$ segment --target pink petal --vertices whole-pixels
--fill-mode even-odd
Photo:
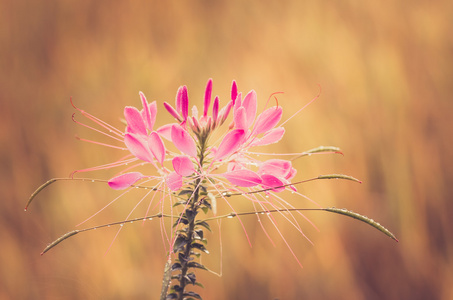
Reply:
[[[139,92],[140,97],[142,102],[143,110],[141,111],[142,119],[144,120],[145,124],[148,129],[152,130],[151,121],[151,117],[150,112],[148,108],[148,104],[147,100],[145,96],[142,92]]]
[[[231,94],[231,100],[233,101],[233,105],[237,97],[238,93],[237,84],[235,80],[234,79],[232,83]]]
[[[170,189],[170,190],[175,191],[179,190],[182,186],[182,176],[176,173],[177,172],[173,172],[168,175],[167,176],[165,180],[167,185]]]
[[[176,111],[179,113],[181,112],[182,102],[183,86],[180,86],[178,89],[176,96],[175,103],[176,107]]]
[[[214,158],[214,161],[222,159],[230,155],[236,151],[241,146],[245,139],[245,130],[241,129],[235,129],[228,133],[223,139],[218,148]]]
[[[147,105],[147,109],[143,108],[141,111],[142,116],[145,122],[147,128],[151,131],[153,131],[153,128],[155,121],[157,113],[157,108],[156,101],[153,101],[153,102]],[[147,116],[146,112],[147,110],[148,114]],[[148,116],[149,114],[149,118],[148,120]]]
[[[268,131],[261,139],[255,138],[251,144],[250,143],[250,147],[255,146],[262,146],[272,144],[277,142],[280,141],[283,136],[286,130],[282,127],[278,127]]]
[[[183,119],[179,113],[169,104],[167,102],[163,102],[164,106],[169,113],[176,119],[181,122],[183,121]]]
[[[124,137],[124,141],[126,146],[131,153],[132,154],[136,157],[140,159],[154,164],[153,161],[153,157],[151,151],[149,150],[147,142],[133,134],[129,133],[127,133]]]
[[[256,92],[252,89],[245,97],[242,103],[242,105],[245,109],[247,117],[247,128],[248,128],[252,125],[254,120],[255,120],[257,109],[257,97]]]
[[[235,128],[240,129],[247,130],[248,128],[247,120],[246,111],[244,107],[240,107],[237,111],[234,117]]]
[[[211,100],[212,88],[212,79],[210,78],[207,83],[207,85],[205,91],[204,105],[204,109],[203,116],[206,117],[207,115]]]
[[[262,181],[261,185],[266,189],[268,188],[272,188],[272,191],[277,192],[281,192],[285,190],[285,189],[286,188],[281,186],[285,184],[280,180],[280,179],[275,176],[269,174],[265,174],[261,176]]]
[[[220,120],[220,125],[224,123],[228,116],[234,104],[233,105],[233,101],[231,101],[224,107],[223,107],[219,113],[218,119]]]
[[[290,181],[285,179],[281,179],[284,184],[285,185],[289,185],[289,186],[287,187],[291,188],[294,192],[297,192],[297,188],[293,185],[290,185],[288,184],[292,184],[291,183]]]
[[[127,173],[114,177],[108,181],[108,184],[112,189],[119,190],[125,189],[129,187],[139,180],[145,177],[144,175],[139,172],[129,172],[131,173]]]
[[[229,163],[228,163],[227,167],[227,171],[231,171],[240,170],[246,168],[243,165],[238,163],[239,162],[233,161]]]
[[[195,157],[197,156],[197,150],[195,142],[191,136],[182,127],[178,125],[174,125],[172,126],[171,135],[171,139],[176,147],[182,152],[190,156]]]
[[[285,179],[290,180],[294,178],[297,173],[297,170],[291,167],[291,169],[289,173],[285,176]]]
[[[291,163],[290,161],[278,159],[272,159],[266,161],[259,167],[259,171],[257,172],[261,175],[266,174],[271,174],[277,177],[281,177],[283,178],[289,174],[292,168]]]
[[[254,127],[253,134],[257,134],[264,133],[268,131],[276,126],[280,120],[282,115],[282,108],[280,107],[272,107],[266,110],[257,117],[257,120]]]
[[[177,123],[170,123],[172,124],[167,124],[162,126],[156,130],[157,133],[164,138],[169,141],[173,141],[171,139],[171,134],[172,126],[176,124]]]
[[[197,132],[201,130],[200,125],[196,117],[192,117],[192,118],[189,117],[188,119],[190,123],[191,121],[191,125],[193,129],[193,130]]]
[[[235,116],[236,112],[242,105],[242,95],[243,94],[239,93],[234,103],[233,112],[233,117]]]
[[[217,95],[214,100],[213,107],[212,117],[215,124],[219,123],[218,122],[217,118],[218,120],[219,103],[219,98]]]
[[[178,89],[175,102],[176,102],[176,111],[181,117],[182,115],[182,119],[177,119],[181,121],[181,122],[186,120],[188,116],[188,106],[189,104],[187,87],[185,86],[180,86]]]
[[[257,185],[261,183],[262,181],[259,175],[252,171],[246,169],[242,169],[240,170],[236,170],[228,172],[223,174],[224,177],[233,184],[238,186],[245,187],[252,187]]]
[[[144,121],[142,117],[142,116],[137,108],[129,106],[126,106],[124,110],[124,116],[125,116],[128,127],[127,126],[127,131],[131,133],[135,133],[143,135],[146,135],[147,133]]]
[[[148,140],[148,146],[154,156],[158,162],[162,165],[165,158],[165,147],[161,138],[158,134],[157,132],[153,132],[149,135]]]
[[[173,167],[176,173],[182,176],[189,176],[195,172],[194,164],[193,163],[188,156],[178,156],[172,159],[172,161]]]

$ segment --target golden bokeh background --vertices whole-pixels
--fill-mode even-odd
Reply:
[[[283,141],[270,151],[299,152],[323,145],[339,146],[346,155],[316,155],[298,160],[295,164],[300,180],[327,173],[345,173],[363,180],[363,184],[341,181],[319,181],[300,186],[299,190],[322,206],[346,207],[374,218],[395,233],[401,242],[396,243],[371,227],[348,218],[321,212],[306,212],[306,216],[316,224],[319,232],[299,216],[300,222],[314,246],[308,242],[293,228],[281,220],[279,227],[304,267],[300,267],[271,225],[263,220],[277,247],[272,245],[254,217],[243,217],[243,221],[252,242],[250,247],[237,220],[224,220],[221,225],[222,249],[219,245],[219,227],[214,223],[209,245],[211,252],[202,262],[218,273],[222,265],[223,277],[200,271],[197,278],[206,286],[201,292],[205,299],[453,299],[453,236],[451,232],[453,167],[452,143],[453,46],[452,21],[453,3],[449,1],[396,1],[383,3],[375,1],[101,1],[7,1],[0,2],[0,189],[0,299],[158,299],[165,256],[159,220],[126,226],[105,255],[116,233],[112,228],[93,231],[75,236],[41,257],[40,253],[45,246],[103,207],[118,195],[101,183],[59,182],[42,192],[26,213],[22,210],[31,191],[52,177],[66,177],[71,171],[110,162],[123,155],[117,151],[75,140],[74,135],[97,140],[99,136],[72,122],[71,96],[78,106],[112,124],[122,126],[118,120],[125,105],[140,105],[138,90],[159,103],[158,125],[170,120],[162,106],[163,101],[173,101],[178,85],[188,85],[191,103],[200,104],[207,79],[213,77],[215,94],[227,100],[232,79],[237,80],[240,91],[257,90],[261,107],[272,92],[285,91],[278,98],[286,119],[318,94],[320,85],[322,89],[320,98],[286,124],[287,132]],[[102,212],[81,227],[123,220],[140,195]],[[287,200],[297,207],[315,207],[308,200],[290,194]],[[251,204],[238,197],[230,202],[239,211],[252,210]],[[88,174],[97,178],[108,179],[112,172],[100,172]]]

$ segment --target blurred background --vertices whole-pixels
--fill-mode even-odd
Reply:
[[[200,105],[207,79],[213,77],[215,93],[226,103],[232,79],[237,80],[240,91],[256,90],[262,107],[272,92],[284,91],[278,98],[286,119],[317,95],[321,86],[321,97],[286,124],[286,134],[282,142],[270,150],[280,152],[301,152],[321,145],[340,147],[345,155],[316,155],[296,160],[297,181],[322,174],[345,173],[363,180],[362,184],[345,181],[318,181],[299,186],[299,190],[323,207],[345,207],[373,218],[391,230],[399,239],[399,244],[364,223],[326,212],[308,212],[304,214],[317,226],[319,232],[300,216],[299,220],[312,245],[287,223],[279,221],[279,228],[302,264],[302,269],[270,224],[264,222],[276,246],[269,241],[255,217],[244,217],[242,221],[251,239],[250,247],[237,219],[223,220],[220,228],[214,223],[209,245],[211,254],[202,261],[212,270],[223,273],[222,277],[201,271],[196,274],[206,288],[197,290],[206,299],[453,299],[452,232],[449,220],[453,214],[452,198],[453,160],[451,147],[453,74],[452,1],[394,1],[385,3],[374,1],[84,1],[7,1],[0,2],[0,299],[158,299],[165,257],[159,220],[125,226],[108,251],[118,229],[108,228],[74,236],[43,256],[39,255],[45,246],[102,208],[119,194],[101,183],[61,182],[54,184],[40,194],[26,213],[24,207],[29,195],[40,185],[52,177],[66,177],[74,170],[111,162],[125,154],[118,151],[79,141],[74,136],[97,140],[100,136],[72,122],[71,96],[77,106],[122,129],[119,119],[126,105],[140,106],[138,92],[143,91],[150,101],[158,100],[158,126],[170,120],[162,105],[163,101],[173,102],[177,88],[184,84],[188,86],[191,103]],[[137,193],[131,201],[119,201],[85,224],[81,228],[123,220],[141,196]],[[303,197],[288,195],[287,200],[296,207],[316,207]],[[238,197],[230,202],[239,211],[253,210],[250,203]],[[112,174],[109,170],[86,174],[94,178],[108,179]]]

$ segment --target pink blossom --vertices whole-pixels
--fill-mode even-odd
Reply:
[[[172,126],[171,137],[171,139],[176,147],[182,152],[190,156],[195,157],[197,156],[197,152],[196,145],[194,140],[187,131],[182,128],[181,126],[176,124]]]
[[[231,155],[233,153],[241,146],[244,140],[245,135],[245,131],[242,129],[236,129],[231,131],[224,137],[224,138],[221,142],[218,148],[214,158],[214,161],[220,160]]]
[[[192,162],[189,157],[185,156],[175,156],[177,157],[173,158],[172,163],[174,169],[176,173],[182,176],[189,176],[195,172],[194,164]]]
[[[139,172],[129,172],[131,173],[127,173],[114,177],[108,181],[108,185],[113,189],[119,190],[124,189],[129,187],[139,180],[145,177],[144,175]]]
[[[233,184],[242,187],[253,187],[259,185],[262,181],[261,177],[256,173],[250,170],[244,169],[240,169],[242,170],[234,170],[223,174],[223,178],[224,177]]]
[[[258,95],[253,89],[244,96],[238,91],[236,81],[232,82],[230,98],[222,108],[219,96],[215,96],[213,101],[213,79],[209,79],[204,93],[202,114],[194,105],[189,116],[189,103],[188,90],[186,86],[179,87],[176,94],[174,106],[164,102],[164,108],[176,119],[175,123],[166,124],[155,129],[157,110],[156,102],[148,103],[144,94],[139,92],[142,109],[130,106],[125,106],[124,115],[127,124],[123,132],[80,110],[85,115],[110,133],[105,133],[117,142],[121,142],[122,146],[108,146],[128,151],[128,155],[117,162],[79,171],[82,172],[123,166],[127,168],[107,182],[112,189],[120,190],[138,186],[143,182],[158,187],[165,194],[175,193],[184,188],[191,188],[186,185],[197,182],[213,182],[211,187],[205,186],[213,194],[223,198],[222,191],[242,192],[244,189],[256,192],[264,189],[268,195],[275,197],[284,190],[297,191],[290,183],[296,173],[291,161],[282,159],[270,159],[262,161],[250,151],[250,147],[257,147],[272,144],[281,140],[285,132],[284,128],[278,125],[282,117],[282,106],[271,106],[258,113]],[[250,200],[257,201],[264,207],[274,208],[274,204],[269,203],[265,200],[258,200],[254,197],[247,196]],[[214,131],[219,131],[220,138],[210,139]],[[223,126],[231,113],[232,117],[228,126]],[[288,204],[279,198],[273,198],[284,206]],[[140,172],[133,169],[139,168]]]
[[[258,111],[258,96],[255,90],[244,93],[239,92],[236,82],[232,81],[230,97],[223,104],[217,95],[213,98],[213,81],[209,79],[202,97],[203,105],[202,110],[194,106],[189,110],[189,94],[186,86],[181,86],[177,89],[174,106],[164,101],[163,107],[176,121],[154,129],[158,110],[156,102],[149,103],[143,93],[139,92],[141,108],[129,106],[124,107],[125,127],[118,129],[83,111],[75,108],[83,115],[93,122],[99,128],[94,128],[74,120],[78,123],[112,139],[112,144],[89,141],[96,144],[125,151],[121,158],[115,162],[74,172],[85,172],[106,169],[123,168],[107,182],[111,189],[127,192],[137,189],[145,189],[146,193],[140,201],[149,200],[148,209],[156,208],[174,215],[172,209],[178,204],[188,205],[192,197],[197,199],[196,205],[211,202],[214,206],[217,199],[222,199],[234,210],[227,198],[231,195],[242,195],[242,199],[251,200],[255,209],[283,211],[294,208],[280,193],[286,191],[297,192],[292,182],[297,172],[290,159],[265,159],[250,150],[278,142],[283,138],[285,131],[281,122],[283,111],[280,105],[270,106],[266,105],[262,111]],[[296,229],[301,230],[293,215],[281,213],[282,217],[289,221]],[[150,205],[156,195],[158,203]],[[172,246],[172,238],[167,237],[168,243]],[[271,222],[275,221],[270,217]]]

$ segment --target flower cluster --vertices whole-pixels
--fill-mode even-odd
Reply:
[[[264,212],[298,263],[298,259],[279,229],[271,212],[278,213],[305,237],[292,211],[302,215],[303,208],[295,208],[278,193],[287,190],[307,198],[296,191],[296,184],[319,179],[343,179],[361,182],[350,176],[339,174],[321,175],[304,181],[292,182],[296,172],[291,160],[277,159],[260,160],[257,152],[253,152],[251,148],[273,144],[281,140],[285,132],[281,120],[283,111],[279,105],[268,107],[269,99],[262,112],[258,114],[257,94],[253,89],[244,96],[238,92],[236,82],[233,81],[230,98],[224,107],[220,109],[220,100],[217,96],[212,101],[212,79],[206,85],[202,115],[194,105],[189,116],[189,100],[187,86],[178,88],[174,107],[165,101],[164,107],[176,121],[155,129],[157,110],[156,102],[149,103],[143,93],[139,93],[142,105],[141,109],[129,106],[124,109],[126,130],[120,130],[74,106],[83,115],[103,129],[98,129],[77,121],[73,116],[74,121],[112,139],[121,145],[108,144],[81,139],[93,143],[127,151],[128,155],[113,163],[76,171],[70,176],[72,181],[74,173],[121,167],[126,167],[109,181],[89,179],[106,183],[114,190],[125,190],[120,196],[111,202],[107,206],[133,188],[140,187],[151,190],[138,202],[143,201],[152,191],[161,191],[160,203],[162,210],[156,216],[163,217],[164,203],[170,203],[171,215],[164,215],[174,221],[171,238],[165,233],[170,249],[162,286],[161,299],[201,299],[200,295],[188,289],[188,285],[201,285],[197,280],[194,270],[207,268],[195,260],[203,253],[208,253],[204,229],[211,230],[207,219],[196,218],[200,211],[216,213],[216,199],[221,198],[233,209],[233,213],[217,218],[239,216],[228,202],[227,197],[240,195],[250,200],[259,219],[257,205]],[[314,209],[345,215],[369,224],[397,241],[394,235],[383,226],[371,219],[345,209],[329,208]],[[338,148],[322,146],[302,153],[298,153],[293,159],[314,153],[341,153]],[[109,224],[69,232],[47,246],[42,254],[61,242],[77,233],[111,225]],[[25,209],[40,191],[52,183],[66,178],[48,180],[31,195]],[[177,215],[173,215],[173,208],[180,205],[184,207]],[[111,223],[124,225],[138,204],[123,222]],[[147,174],[140,173],[137,168],[145,169]],[[264,227],[260,221],[261,227],[272,242]],[[150,165],[156,171],[148,173]],[[304,106],[292,116],[300,112]]]
[[[154,129],[157,111],[156,102],[149,103],[141,92],[142,110],[129,106],[123,109],[127,124],[124,136],[124,144],[134,157],[155,167],[168,188],[173,192],[181,189],[185,178],[189,181],[199,178],[216,178],[225,184],[225,180],[236,187],[230,187],[229,190],[239,190],[239,188],[258,188],[276,192],[280,192],[288,188],[295,189],[290,183],[296,172],[289,160],[275,159],[260,161],[249,154],[249,148],[277,143],[284,136],[285,128],[277,126],[282,116],[282,108],[277,105],[266,109],[257,116],[257,95],[253,89],[242,98],[242,93],[238,93],[236,82],[232,81],[231,98],[223,108],[219,109],[220,104],[219,97],[214,98],[211,115],[208,114],[211,107],[212,81],[210,78],[205,91],[203,114],[199,115],[198,108],[194,106],[189,117],[189,102],[187,86],[179,87],[174,107],[165,101],[164,106],[177,122]],[[138,172],[127,172],[113,178],[108,182],[112,189],[125,189],[142,179],[151,177]],[[234,117],[220,140],[218,146],[209,144],[209,139],[216,130],[220,129],[230,114]],[[165,146],[164,140],[172,143],[179,152],[169,151]],[[225,172],[217,173],[223,165],[227,166]],[[222,192],[226,185],[222,184]],[[171,165],[165,163],[171,160]]]

